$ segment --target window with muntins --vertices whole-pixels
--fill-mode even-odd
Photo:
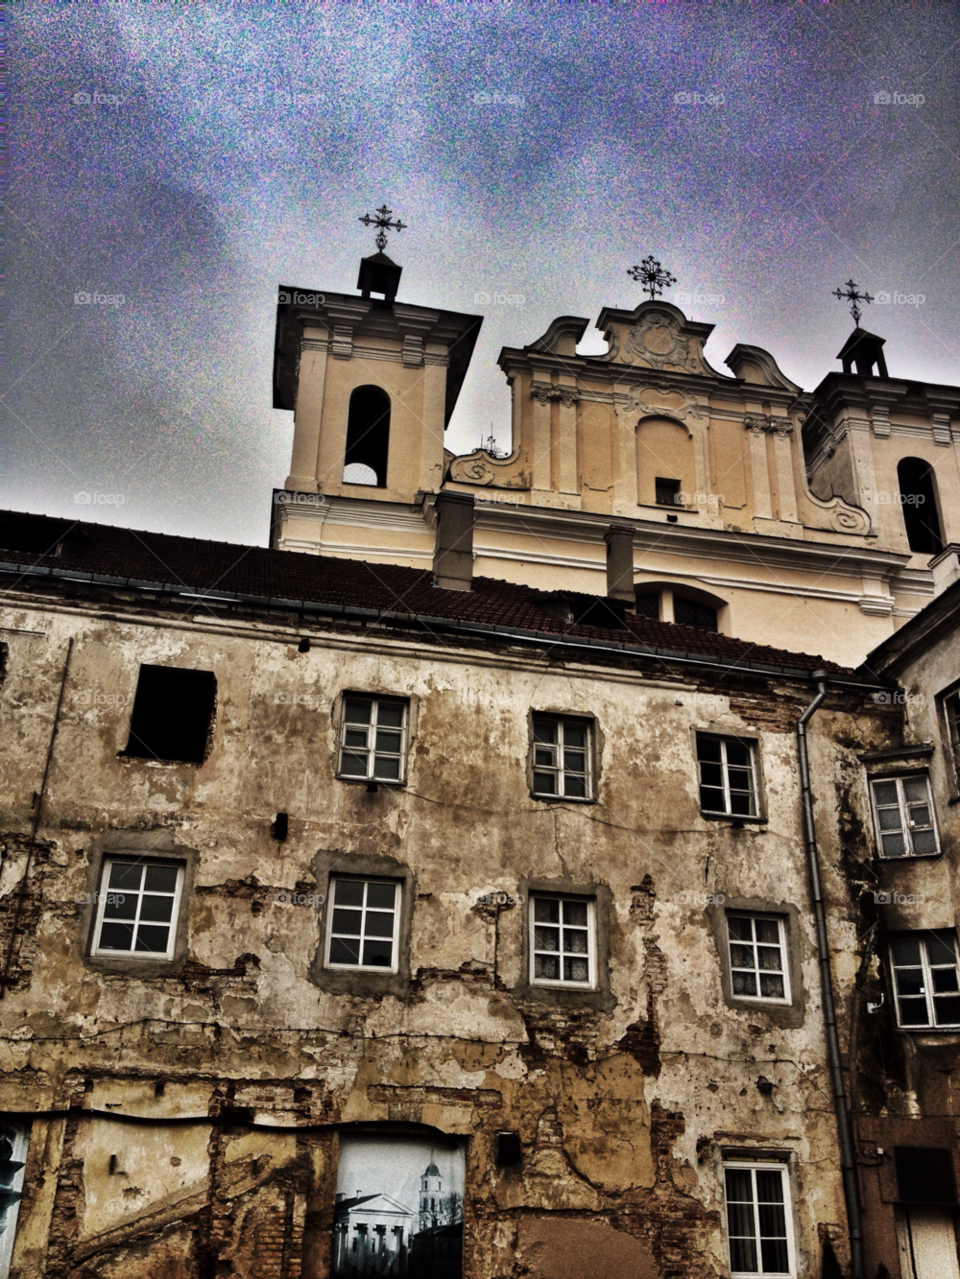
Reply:
[[[871,787],[880,853],[884,857],[914,856],[936,854],[939,849],[929,785],[928,775],[924,773],[909,776],[872,780]]]
[[[774,916],[763,916],[737,913],[727,915],[731,973],[731,989],[734,997],[781,1003],[790,1003],[790,995],[786,956],[784,919]]]
[[[588,899],[535,895],[530,898],[531,960],[531,980],[533,984],[584,988],[592,988],[595,984],[595,903]]]
[[[138,957],[170,959],[173,955],[184,869],[181,864],[168,861],[150,861],[109,858],[106,862],[97,901],[94,953],[101,956],[134,955]]]
[[[586,721],[549,716],[535,715],[533,719],[533,793],[539,796],[590,799],[593,793],[592,783],[590,725]]]
[[[397,970],[397,944],[401,887],[397,882],[372,879],[336,878],[332,882],[332,894],[327,933],[326,965],[331,968],[348,968],[384,972]]]
[[[958,786],[960,786],[960,690],[956,690],[943,699],[943,707],[946,721],[950,750]]]
[[[348,694],[344,696],[339,773],[341,777],[390,782],[398,782],[404,780],[407,715],[407,704],[396,699],[377,698]]]
[[[935,932],[931,931],[898,937],[891,941],[890,948],[899,1027],[909,1029],[960,1028],[960,976],[958,972],[956,938],[953,932],[946,930]]]
[[[697,733],[697,747],[701,811],[706,813],[736,817],[743,816],[754,817],[758,815],[755,752],[752,744],[736,739]]]
[[[793,1241],[789,1217],[789,1193],[787,1169],[776,1165],[726,1162],[724,1166],[728,1241],[732,1279],[762,1276],[795,1276]]]

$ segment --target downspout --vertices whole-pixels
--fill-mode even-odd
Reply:
[[[818,693],[797,722],[797,738],[806,851],[816,927],[825,1031],[829,1066],[840,1145],[842,1176],[848,1224],[853,1279],[864,1279],[863,1235],[853,1138],[844,1082],[834,999],[825,906],[821,883],[819,858],[814,819],[807,746],[806,727],[827,696],[827,672],[818,671],[812,674],[818,683]]]

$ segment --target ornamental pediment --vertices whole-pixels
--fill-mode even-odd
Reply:
[[[712,377],[717,376],[703,358],[704,325],[691,326],[676,308],[660,304],[648,304],[641,307],[631,323],[619,323],[607,331],[607,338],[611,345],[607,358],[619,363],[658,370],[699,374]]]

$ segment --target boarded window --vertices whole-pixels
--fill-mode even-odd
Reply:
[[[205,756],[216,692],[216,679],[212,672],[164,666],[141,665],[127,746],[123,754],[130,757],[168,761],[201,763]]]
[[[351,395],[349,409],[343,483],[382,487],[386,487],[390,424],[390,400],[386,393],[378,387],[369,385],[356,388]]]

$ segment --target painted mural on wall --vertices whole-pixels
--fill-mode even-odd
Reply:
[[[441,1145],[417,1138],[385,1137],[375,1134],[342,1135],[340,1142],[330,1279],[364,1279],[368,1276],[415,1276],[419,1279],[460,1279],[462,1268],[464,1154],[462,1146]]]

